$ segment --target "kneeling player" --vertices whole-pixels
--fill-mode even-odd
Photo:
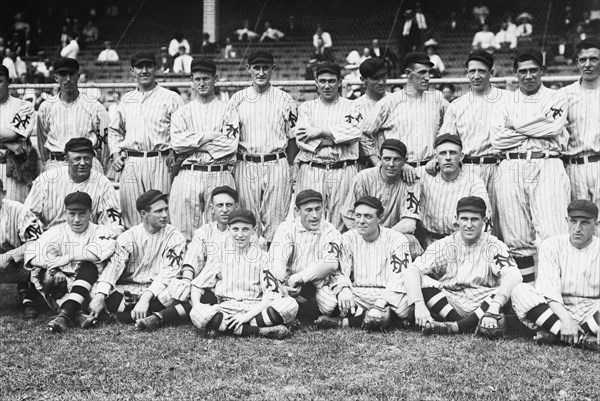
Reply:
[[[195,279],[193,285],[200,288],[211,288],[214,284],[214,291],[219,303],[214,305],[200,304],[195,305],[189,314],[194,325],[212,335],[218,332],[229,333],[239,336],[261,336],[283,338],[289,334],[289,329],[283,325],[289,323],[297,316],[298,304],[293,298],[283,295],[282,289],[269,269],[268,254],[251,241],[255,233],[256,221],[253,213],[247,210],[234,210],[229,216],[228,224],[230,237],[225,243],[223,251],[208,258],[202,275]]]

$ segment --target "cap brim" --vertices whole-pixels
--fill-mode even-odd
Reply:
[[[80,152],[85,151],[89,152],[93,154],[95,154],[95,152],[94,150],[87,147],[82,147],[78,148],[76,147],[74,148],[68,149],[67,152]]]
[[[72,210],[90,210],[91,208],[92,207],[82,203],[73,203],[65,207],[65,209]]]
[[[337,71],[333,69],[325,68],[324,68],[317,71],[316,74],[317,75],[324,73],[330,73],[336,75],[340,75],[341,73],[341,71]]]
[[[216,71],[206,68],[197,67],[192,69],[191,68],[191,72],[203,72],[213,74],[217,73],[216,72]]]
[[[144,58],[145,59],[141,59],[134,61],[136,62],[132,64],[134,67],[140,64],[145,62],[149,62],[155,64],[156,64],[156,60],[152,59]]]
[[[274,61],[269,59],[263,58],[257,58],[250,61],[247,63],[250,65],[262,64],[266,64],[270,65],[274,63]]]
[[[55,73],[66,71],[67,72],[74,72],[78,71],[78,68],[61,67],[59,68],[54,70]]]
[[[457,214],[461,212],[469,212],[485,214],[486,212],[487,211],[476,207],[463,207],[459,209],[457,209]]]
[[[379,71],[378,69],[375,73],[369,74],[371,75],[367,77],[370,77],[378,76],[380,75],[389,73],[389,72],[388,68],[384,66]]]
[[[493,64],[490,65],[489,61],[482,57],[476,56],[472,57],[470,57],[467,62],[472,61],[478,61],[483,63],[486,65],[491,67]]]
[[[570,217],[579,217],[586,218],[597,219],[598,217],[591,213],[585,211],[579,210],[574,210],[576,211],[569,212],[568,215]]]
[[[300,206],[306,203],[313,201],[319,202],[323,202],[323,199],[315,196],[314,197],[310,197],[303,199],[299,202],[296,202],[296,206]]]
[[[235,217],[232,219],[230,218],[227,223],[229,225],[234,224],[239,222],[252,225],[253,225],[254,227],[255,223],[245,218],[241,217]]]
[[[168,194],[160,194],[162,195],[157,195],[149,200],[147,204],[149,206],[155,203],[160,200],[165,200],[163,201],[168,202]]]

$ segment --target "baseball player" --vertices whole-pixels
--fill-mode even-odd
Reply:
[[[505,158],[500,164],[499,177],[495,184],[495,192],[497,199],[500,231],[521,271],[525,282],[533,282],[535,278],[535,264],[533,256],[536,252],[536,244],[550,236],[567,232],[565,213],[570,197],[570,183],[559,153],[566,146],[568,139],[565,127],[567,112],[567,99],[564,92],[551,90],[543,86],[541,80],[544,70],[542,53],[536,49],[526,48],[517,51],[513,65],[513,69],[519,81],[519,89],[510,96],[503,98],[498,107],[491,138],[492,145],[495,152],[502,152]]]
[[[68,193],[80,191],[88,194],[92,199],[92,222],[107,226],[112,232],[111,236],[115,238],[124,231],[123,222],[116,192],[110,181],[101,173],[92,170],[94,150],[91,140],[79,137],[70,139],[65,146],[64,151],[67,156],[67,166],[58,166],[43,173],[34,181],[32,188],[25,202],[25,206],[33,212],[39,219],[44,230],[64,223],[67,219],[66,209],[64,205],[64,198]]]
[[[598,207],[590,200],[574,200],[567,206],[569,233],[548,238],[541,243],[539,250],[538,276],[534,287],[530,285],[519,285],[513,290],[512,300],[516,314],[524,323],[536,331],[535,339],[540,343],[564,342],[570,344],[580,343],[585,347],[600,351],[600,343],[597,339],[600,321],[600,239],[593,233],[598,227]]]
[[[464,156],[462,152],[462,142],[459,136],[448,134],[442,134],[435,139],[436,162],[440,167],[439,173],[434,176],[424,174],[421,181],[421,205],[422,229],[418,233],[418,237],[425,248],[434,241],[447,236],[456,231],[456,221],[453,213],[456,209],[457,202],[462,198],[468,196],[477,196],[483,199],[487,206],[486,211],[486,231],[488,231],[490,219],[490,201],[483,181],[477,176],[469,176],[461,167],[461,162]]]
[[[357,227],[342,234],[342,244],[340,262],[342,271],[345,277],[350,278],[351,284],[341,290],[352,293],[347,297],[352,299],[351,312],[344,317],[319,316],[316,323],[319,328],[361,327],[366,313],[382,295],[392,274],[405,268],[411,261],[409,242],[404,235],[394,230],[381,226],[384,208],[379,199],[371,196],[363,196],[354,203],[354,213]]]
[[[184,103],[179,95],[158,85],[155,78],[157,68],[154,54],[143,52],[133,55],[131,62],[131,72],[138,86],[135,90],[126,93],[119,104],[117,116],[111,121],[109,129],[109,144],[113,169],[117,172],[121,171],[119,195],[126,230],[141,223],[141,217],[135,210],[135,203],[139,196],[151,189],[158,189],[168,194],[171,184],[170,169],[173,159],[171,151],[170,129],[172,113]]]
[[[81,137],[91,140],[99,160],[94,163],[94,167],[100,175],[104,173],[104,165],[108,171],[109,159],[109,153],[107,147],[107,140],[109,120],[108,113],[104,106],[96,99],[92,98],[81,92],[78,87],[79,71],[79,63],[73,58],[59,58],[53,63],[54,81],[59,84],[59,93],[55,96],[42,103],[38,111],[37,130],[38,147],[45,171],[51,167],[60,167],[64,165],[66,160],[64,148],[69,139]]]
[[[222,252],[208,257],[205,268],[206,272],[212,272],[212,276],[198,276],[193,285],[203,288],[214,286],[214,291],[219,303],[212,305],[196,303],[190,313],[190,317],[194,325],[200,329],[205,329],[210,336],[219,333],[232,333],[238,336],[262,336],[282,339],[289,335],[289,329],[283,325],[289,323],[297,316],[298,304],[293,298],[284,295],[284,291],[269,268],[269,258],[267,253],[259,249],[252,241],[256,226],[256,220],[252,212],[245,210],[235,210],[229,214],[228,231],[230,236],[225,243]]]
[[[239,144],[235,174],[235,180],[240,196],[241,207],[252,211],[258,220],[258,234],[264,236],[270,243],[278,226],[285,218],[289,210],[292,191],[291,165],[297,153],[296,142],[294,138],[294,128],[298,119],[296,104],[289,94],[271,85],[270,81],[275,66],[272,54],[259,50],[249,55],[247,67],[253,82],[251,86],[234,94],[229,102],[229,107],[238,114],[240,123]]]
[[[146,317],[151,313],[165,309],[173,301],[168,291],[164,291],[170,280],[177,276],[180,270],[186,243],[185,238],[181,232],[168,223],[169,219],[167,200],[169,196],[157,190],[150,190],[140,196],[136,202],[136,207],[141,216],[142,222],[128,230],[118,237],[116,251],[106,268],[99,277],[96,294],[90,304],[90,318],[97,320],[104,309],[116,316],[117,321],[130,324]]]
[[[299,169],[296,187],[298,191],[312,188],[323,195],[327,220],[331,222],[337,230],[343,230],[342,207],[349,190],[352,179],[357,173],[357,167],[360,133],[357,129],[349,130],[344,126],[344,122],[353,121],[356,126],[363,118],[361,114],[352,110],[352,101],[339,96],[339,87],[341,83],[341,71],[338,64],[326,62],[317,66],[315,79],[319,97],[315,100],[303,103],[298,109],[297,144],[300,151],[296,159]]]
[[[567,95],[567,128],[569,132],[569,139],[566,149],[563,153],[567,173],[570,179],[572,199],[588,199],[600,206],[600,186],[598,182],[600,178],[600,124],[598,124],[598,111],[600,107],[600,40],[586,39],[576,45],[577,57],[577,63],[581,76],[580,80],[560,90]]]
[[[456,209],[456,216],[458,223],[458,231],[430,245],[425,252],[404,270],[394,272],[387,290],[367,314],[367,320],[371,317],[381,318],[387,305],[402,319],[408,318],[414,309],[415,326],[421,327],[425,333],[454,334],[472,332],[479,324],[482,328],[500,331],[499,322],[502,318],[500,312],[508,300],[514,287],[523,281],[520,273],[506,246],[494,236],[484,231],[487,208],[486,202],[481,197],[469,196],[459,200]],[[445,321],[435,321],[432,315]]]
[[[36,292],[30,281],[30,271],[23,267],[24,254],[27,242],[37,240],[41,234],[41,229],[39,223],[33,214],[19,202],[4,198],[4,188],[2,180],[0,180],[0,227],[3,227],[0,231],[0,283],[16,283],[24,318],[33,318],[37,316],[38,312],[33,302]]]
[[[32,171],[32,167],[37,165],[37,158],[29,139],[33,129],[34,108],[31,103],[9,95],[9,85],[12,81],[9,77],[8,69],[0,64],[0,178],[6,187],[6,196],[21,203],[25,200],[36,169]]]
[[[226,114],[227,103],[220,100],[215,96],[214,85],[218,78],[214,62],[206,59],[194,59],[191,64],[192,76],[192,85],[196,95],[193,100],[173,113],[171,125],[171,143],[174,151],[177,155],[176,165],[180,164],[181,168],[173,182],[170,195],[170,206],[177,213],[172,213],[172,224],[177,227],[191,240],[193,232],[205,222],[211,222],[212,216],[208,209],[212,190],[216,187],[226,185],[235,187],[232,171],[235,164],[235,154],[237,150],[239,137],[239,122],[236,111],[232,109],[230,114]]]
[[[32,281],[51,307],[58,315],[48,323],[48,330],[55,333],[64,331],[76,322],[83,328],[87,316],[81,314],[82,303],[89,301],[90,292],[106,262],[115,250],[115,240],[111,239],[111,232],[107,227],[97,225],[91,222],[92,208],[92,198],[84,192],[75,192],[67,195],[64,199],[65,207],[67,211],[67,222],[54,227],[42,234],[38,240],[27,244],[25,256],[25,266],[32,269]],[[59,288],[61,281],[66,288],[60,293],[49,288],[49,279]]]

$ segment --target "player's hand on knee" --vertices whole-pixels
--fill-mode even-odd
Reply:
[[[423,301],[419,301],[414,303],[415,322],[416,326],[420,327],[424,327],[428,323],[432,323],[433,319],[427,307]]]
[[[584,332],[574,319],[570,319],[566,321],[561,321],[561,341],[570,344],[577,344],[579,341],[580,334]]]
[[[356,310],[356,306],[353,294],[350,288],[346,287],[339,292],[338,297],[338,307],[342,315],[354,314]]]
[[[231,330],[235,330],[242,325],[248,322],[252,319],[252,316],[250,316],[246,313],[242,314],[232,315],[229,315],[225,316],[225,320],[224,321],[227,328]]]
[[[428,161],[425,167],[425,170],[429,175],[434,176],[438,173],[438,164],[436,159],[431,159],[433,160]]]
[[[402,177],[405,182],[409,185],[413,185],[417,180],[419,178],[417,174],[415,169],[411,166],[407,164],[405,164],[402,169]]]
[[[105,311],[106,307],[105,298],[106,298],[104,294],[97,293],[91,301],[89,306],[90,312],[90,316],[96,317],[97,318],[104,309]]]

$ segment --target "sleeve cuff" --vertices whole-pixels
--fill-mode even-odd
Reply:
[[[110,283],[102,281],[103,282],[98,282],[96,290],[97,293],[99,293],[103,294],[107,296],[109,295],[113,287]]]

